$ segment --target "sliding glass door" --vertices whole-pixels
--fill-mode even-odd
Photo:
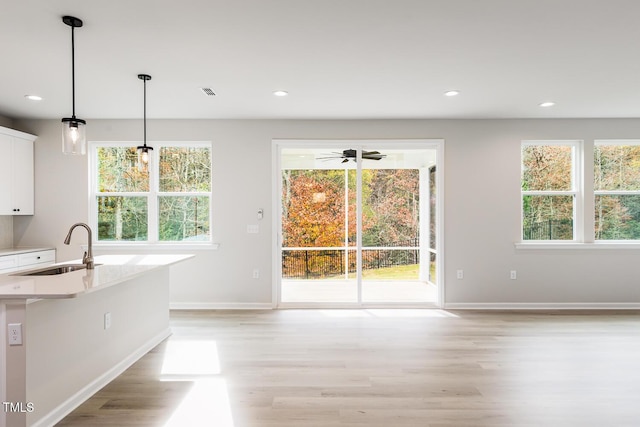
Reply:
[[[367,146],[362,149],[363,157],[361,169],[362,182],[361,187],[362,200],[361,209],[361,241],[362,303],[419,303],[436,301],[436,288],[429,276],[429,240],[436,237],[428,227],[431,218],[435,219],[435,210],[430,209],[429,169],[435,168],[435,149],[390,148],[386,150],[379,150],[374,146]],[[367,161],[367,153],[377,153],[386,156],[379,161]],[[378,156],[374,154],[370,156],[374,159]]]
[[[438,227],[437,161],[441,144],[437,141],[308,141],[299,142],[276,142],[280,200],[279,243],[279,301],[280,305],[312,306],[373,305],[413,305],[436,304],[438,300],[436,273],[438,263],[437,242],[439,238]]]

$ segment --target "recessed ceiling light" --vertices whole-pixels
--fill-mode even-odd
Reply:
[[[444,93],[444,95],[448,97],[451,97],[459,95],[461,93],[457,90],[450,90]]]
[[[281,97],[287,96],[288,94],[288,92],[283,90],[277,90],[273,92],[273,95]]]
[[[32,101],[41,101],[43,98],[37,95],[25,95],[25,98]]]
[[[539,106],[544,108],[551,107],[555,105],[555,102],[549,101],[545,102],[543,102],[539,104]]]

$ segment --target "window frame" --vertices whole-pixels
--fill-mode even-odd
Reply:
[[[176,141],[146,142],[149,146],[153,147],[149,173],[149,192],[115,192],[103,193],[98,191],[98,164],[97,153],[99,148],[108,147],[135,147],[141,143],[134,141],[90,141],[89,146],[89,224],[92,229],[97,231],[93,233],[93,245],[105,249],[114,249],[144,247],[149,248],[165,248],[172,247],[186,249],[217,249],[218,245],[212,241],[213,235],[213,168],[214,164],[213,153],[213,145],[211,141]],[[186,147],[209,148],[211,157],[210,192],[161,192],[159,186],[159,154],[162,147]],[[209,239],[201,241],[160,241],[158,236],[159,224],[159,199],[163,196],[207,196],[209,201]],[[97,198],[102,195],[132,197],[147,197],[147,241],[129,241],[125,240],[115,241],[98,240],[98,207]]]
[[[632,243],[640,243],[640,239],[595,239],[595,208],[596,204],[595,202],[596,196],[622,196],[635,195],[640,196],[640,190],[596,190],[595,185],[595,150],[597,146],[640,146],[640,140],[634,139],[596,139],[593,143],[593,155],[594,159],[591,163],[591,168],[593,172],[593,191],[594,207],[593,211],[594,221],[593,234],[595,243],[604,243],[625,244],[629,242]]]
[[[521,244],[547,243],[552,244],[563,244],[580,242],[584,241],[584,178],[583,174],[584,146],[583,141],[579,140],[522,140],[520,146],[520,239]],[[573,196],[573,235],[571,240],[524,240],[524,205],[523,201],[525,196]],[[522,154],[523,148],[529,146],[567,146],[571,148],[571,163],[572,167],[571,176],[571,188],[568,190],[522,190],[522,183],[523,161]]]

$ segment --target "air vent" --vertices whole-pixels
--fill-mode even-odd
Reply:
[[[200,88],[200,89],[205,95],[210,96],[216,96],[215,92],[210,88],[206,88],[206,87],[204,88]]]

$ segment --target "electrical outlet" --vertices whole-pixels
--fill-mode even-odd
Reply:
[[[516,280],[517,278],[517,274],[516,270],[511,270],[510,273],[510,279],[512,280]]]
[[[22,323],[12,323],[8,325],[8,340],[10,346],[15,346],[22,345]]]
[[[253,279],[259,279],[260,275],[259,269],[254,269],[253,272],[253,276],[252,274]]]
[[[464,274],[463,270],[459,269],[461,270],[457,270],[456,275],[457,279],[462,279],[464,278]]]
[[[106,330],[110,328],[111,326],[111,314],[112,313],[108,312],[104,314],[104,330]]]

